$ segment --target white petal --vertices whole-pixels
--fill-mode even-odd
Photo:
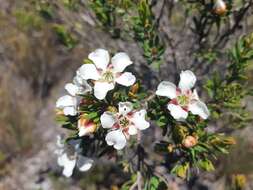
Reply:
[[[71,83],[67,83],[65,86],[65,88],[70,95],[75,96],[78,92],[78,86],[75,85]]]
[[[176,86],[172,83],[168,81],[162,81],[158,86],[156,93],[156,95],[160,96],[164,96],[169,98],[172,99],[176,97]]]
[[[71,160],[71,158],[70,160],[65,152],[63,155],[58,158],[58,165],[64,167],[63,171],[63,175],[67,177],[70,177],[72,174],[76,163],[76,159]]]
[[[182,71],[180,75],[179,88],[184,91],[184,90],[188,90],[192,88],[195,85],[196,81],[196,77],[192,71],[188,70],[184,71]]]
[[[124,73],[120,75],[120,76],[116,78],[116,82],[119,84],[120,84],[124,86],[130,86],[134,84],[136,80],[136,78],[132,73],[128,72],[124,72]]]
[[[199,97],[196,89],[194,89],[193,92],[193,99],[199,100]]]
[[[77,75],[78,75],[84,79],[85,80],[91,79],[94,80],[98,80],[100,78],[100,74],[98,73],[97,69],[94,64],[83,64],[77,71]]]
[[[205,103],[201,101],[195,101],[189,105],[189,111],[193,112],[192,113],[192,114],[197,115],[199,115],[201,118],[206,119],[207,119],[210,114],[210,113]]]
[[[77,102],[77,99],[74,97],[67,95],[61,97],[57,100],[56,105],[56,107],[59,108],[63,108],[69,106],[76,106]]]
[[[94,94],[97,99],[101,100],[105,98],[107,94],[107,92],[113,89],[114,89],[114,85],[113,83],[101,82],[97,82],[96,80],[94,87]]]
[[[92,88],[88,83],[87,81],[82,78],[78,75],[76,75],[73,80],[73,82],[78,88],[78,92],[76,93],[80,94],[84,94],[91,91],[92,89]]]
[[[100,118],[101,124],[103,128],[113,128],[111,127],[115,124],[116,120],[116,117],[110,112],[104,112],[101,116]]]
[[[137,129],[134,125],[130,125],[132,126],[129,126],[128,131],[129,135],[136,135],[138,130]]]
[[[121,130],[116,130],[112,131],[107,134],[105,139],[107,143],[109,146],[113,146],[115,149],[120,150],[124,148],[126,144],[126,139],[124,135]]]
[[[178,105],[172,104],[168,104],[167,108],[170,110],[170,113],[174,118],[175,119],[179,121],[182,121],[186,119],[188,115],[188,112],[184,110]]]
[[[135,125],[139,130],[143,130],[147,129],[150,125],[150,123],[145,120],[146,112],[146,110],[142,109],[144,110],[141,110],[137,112],[134,113],[132,120]]]
[[[64,107],[63,109],[64,115],[68,115],[75,116],[77,113],[77,111],[75,107],[71,106],[67,107]]]
[[[90,130],[86,127],[79,127],[81,128],[77,128],[79,129],[78,136],[81,137],[86,135],[89,134]]]
[[[63,136],[61,135],[57,135],[56,139],[57,137],[57,141],[56,144],[58,148],[63,148],[64,147]]]
[[[110,60],[110,56],[107,50],[101,49],[96,49],[96,50],[88,55],[88,58],[93,61],[97,68],[104,70],[106,69],[108,65]]]
[[[80,171],[88,171],[92,166],[94,161],[91,159],[87,157],[79,155],[77,161],[77,166]]]
[[[113,56],[111,62],[112,60],[112,64],[114,68],[114,71],[118,72],[122,72],[125,68],[133,63],[130,59],[128,55],[126,53],[122,52],[118,53]]]
[[[125,115],[132,111],[133,107],[132,103],[130,102],[119,102],[118,106],[119,104],[119,112],[121,115]]]

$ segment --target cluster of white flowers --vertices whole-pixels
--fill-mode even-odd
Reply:
[[[107,50],[102,49],[98,49],[88,55],[89,60],[93,62],[89,64],[83,64],[77,71],[72,83],[66,83],[65,88],[68,94],[59,98],[56,103],[56,108],[62,110],[63,114],[73,116],[78,115],[79,103],[81,99],[80,95],[92,92],[97,99],[102,100],[104,99],[109,91],[114,89],[116,83],[125,86],[130,86],[134,84],[136,80],[135,76],[129,72],[123,72],[126,67],[132,64],[132,62],[127,54],[123,52],[117,53],[113,56],[110,63],[110,56]],[[124,103],[119,103],[119,114],[114,114],[106,111],[101,117],[101,123],[104,128],[112,128],[113,131],[109,132],[106,138],[107,145],[114,145],[114,149],[122,149],[126,144],[126,140],[129,136],[137,133],[137,129],[142,130],[149,127],[149,123],[145,121],[146,110],[136,111],[132,111],[132,105],[129,101]],[[72,155],[67,154],[66,149],[63,144],[60,144],[58,139],[58,143],[59,150],[57,151],[58,157],[58,164],[64,167],[63,174],[68,177],[72,175],[73,170],[76,164],[80,171],[85,171],[89,169],[93,162],[91,159],[80,155],[79,148],[72,149]],[[79,131],[78,135],[81,137],[93,133],[97,127],[95,123],[82,116],[78,120],[78,125],[77,127]],[[81,161],[83,164],[79,165]],[[139,117],[141,120],[138,121]]]
[[[127,54],[122,52],[115,54],[110,61],[110,56],[107,50],[102,49],[98,49],[88,55],[88,58],[93,62],[91,63],[82,65],[77,71],[72,83],[65,84],[65,88],[68,94],[58,99],[56,103],[56,107],[61,110],[63,115],[78,116],[77,128],[79,137],[92,134],[96,131],[98,125],[91,121],[84,115],[78,115],[79,108],[79,104],[82,99],[81,95],[88,93],[90,93],[99,100],[105,99],[108,92],[114,89],[116,83],[127,87],[133,85],[136,80],[135,76],[129,72],[123,72],[126,67],[132,64],[132,62]],[[167,107],[174,119],[179,121],[183,121],[187,118],[189,110],[193,114],[205,119],[209,116],[209,111],[205,103],[200,100],[196,91],[196,89],[192,90],[196,82],[196,76],[190,71],[181,71],[179,84],[177,88],[173,83],[166,81],[162,81],[157,88],[156,95],[168,97],[169,99]],[[103,128],[108,130],[105,140],[109,146],[112,146],[119,151],[125,147],[130,136],[135,135],[148,128],[150,124],[146,119],[146,109],[134,110],[132,102],[119,102],[117,112],[105,111],[100,117],[100,123]],[[70,177],[76,165],[80,171],[87,171],[92,166],[93,160],[87,157],[81,155],[81,149],[78,143],[73,144],[70,152],[70,147],[66,148],[58,138],[58,144],[59,150],[57,150],[58,158],[58,164],[64,167],[63,174]]]

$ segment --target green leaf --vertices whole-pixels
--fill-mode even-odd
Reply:
[[[188,169],[189,169],[189,164],[190,163],[186,162],[181,165],[176,165],[171,171],[171,173],[175,174],[180,177],[184,179],[186,178]]]
[[[203,159],[205,160],[199,160],[197,163],[198,166],[206,171],[211,172],[209,171],[214,171],[215,169],[211,161],[207,159]]]

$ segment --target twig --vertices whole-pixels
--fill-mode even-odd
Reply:
[[[161,18],[162,18],[165,6],[165,0],[163,0],[163,2],[158,18],[156,20],[156,26],[158,27],[160,23]]]
[[[170,186],[167,179],[165,178],[167,177],[165,177],[161,174],[157,172],[153,173],[158,177],[165,183],[168,188],[170,187]]]
[[[133,190],[137,187],[138,190],[142,190],[141,183],[142,178],[141,174],[142,173],[138,171],[137,173],[137,177],[135,182],[129,189],[129,190]]]

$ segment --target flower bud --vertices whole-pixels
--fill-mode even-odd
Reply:
[[[84,116],[82,116],[78,121],[78,127],[79,133],[77,134],[81,137],[82,136],[88,135],[95,132],[95,131],[97,127],[97,126],[94,122],[89,120]]]
[[[128,95],[133,98],[136,98],[136,93],[138,92],[140,84],[139,86],[139,83],[136,83],[132,86],[131,87],[129,91]]]
[[[216,0],[215,4],[214,5],[214,12],[218,15],[222,15],[226,13],[227,12],[227,8],[226,3],[222,0]]]
[[[236,189],[244,189],[246,185],[247,180],[245,175],[241,174],[236,174],[232,176],[233,183]]]
[[[173,150],[174,146],[171,144],[170,143],[167,147],[167,149],[169,153],[173,152]]]
[[[196,145],[197,143],[198,142],[196,137],[191,136],[187,136],[183,141],[182,143],[184,147],[185,145],[186,148],[190,148]]]
[[[114,113],[117,113],[118,112],[117,108],[113,106],[109,106],[107,109],[107,111]]]

